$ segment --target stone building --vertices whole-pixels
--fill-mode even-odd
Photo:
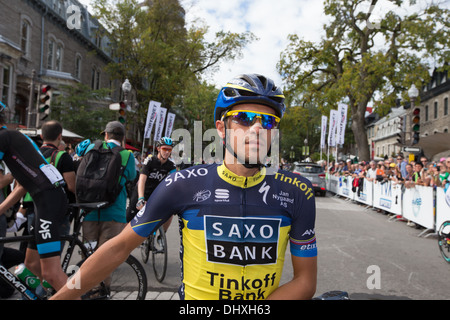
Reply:
[[[120,90],[121,82],[112,80],[104,70],[105,66],[112,61],[108,38],[98,21],[92,17],[84,6],[76,0],[0,0],[0,98],[10,107],[7,116],[9,122],[16,126],[22,125],[36,127],[36,104],[35,100],[40,84],[51,86],[54,95],[60,94],[62,85],[75,85],[81,82],[93,89],[106,88],[111,88],[111,95],[98,103],[102,107],[107,107],[112,102],[117,102],[120,97]],[[35,72],[34,85],[34,94],[30,91],[32,81],[33,69]]]

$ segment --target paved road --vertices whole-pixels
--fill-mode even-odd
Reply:
[[[363,206],[330,195],[316,198],[317,209],[316,232],[319,250],[318,267],[318,283],[316,295],[333,290],[343,290],[348,292],[353,300],[434,299],[450,299],[450,283],[444,281],[450,277],[450,266],[441,257],[438,249],[436,237],[417,237],[421,231],[407,226],[405,222],[397,221],[389,221],[388,216],[370,209],[366,210]],[[177,291],[180,283],[179,240],[178,221],[174,219],[167,235],[169,246],[168,268],[166,277],[163,283],[156,282],[151,265],[151,257],[145,266],[147,274],[149,291],[146,298],[150,300],[178,300]],[[286,262],[281,283],[287,282],[292,276],[292,269],[290,265],[290,254],[286,252]],[[132,254],[140,260],[140,252],[137,248]]]
[[[426,238],[418,237],[422,230],[409,227],[405,222],[397,221],[389,221],[388,216],[370,209],[365,211],[363,206],[334,197],[317,198],[317,212],[316,233],[318,240],[319,253],[318,294],[331,290],[344,290],[349,292],[352,299],[450,299],[450,283],[446,281],[450,275],[450,265],[441,258],[437,244],[437,238],[433,236]],[[374,277],[380,275],[379,280]]]
[[[316,231],[319,251],[317,295],[333,290],[343,290],[349,292],[351,298],[359,300],[374,299],[450,299],[450,283],[442,280],[450,278],[450,266],[441,257],[438,249],[436,237],[418,237],[422,230],[407,226],[405,222],[397,221],[390,221],[388,216],[371,209],[365,210],[365,207],[328,194],[328,197],[316,197],[317,210]],[[153,272],[148,264],[149,290],[164,291],[175,291],[179,284],[179,240],[178,225],[174,219],[168,233],[168,240],[170,245],[169,268],[164,284],[158,284],[153,277]],[[282,282],[288,281],[292,276],[289,253],[287,253]]]

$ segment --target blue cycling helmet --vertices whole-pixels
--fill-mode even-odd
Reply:
[[[173,141],[171,138],[167,137],[163,137],[158,141],[156,146],[158,147],[163,146],[169,146],[173,147],[174,146]]]
[[[285,97],[281,89],[276,86],[272,80],[261,75],[257,74],[244,74],[237,76],[227,83],[221,90],[216,101],[214,116],[214,121],[220,120],[224,112],[239,104],[250,103],[262,104],[270,107],[275,110],[277,116],[282,118],[286,108],[284,103]]]
[[[78,144],[75,149],[75,153],[80,157],[84,156],[89,145],[91,145],[91,141],[90,139],[86,139]]]

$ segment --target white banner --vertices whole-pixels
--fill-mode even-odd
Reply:
[[[320,147],[322,149],[324,149],[325,148],[327,124],[328,119],[327,116],[322,116],[321,134]]]
[[[399,184],[394,184],[390,181],[382,183],[376,180],[373,185],[373,207],[381,209],[398,215],[402,215],[402,186]]]
[[[426,228],[430,229],[434,229],[434,219],[433,188],[422,186],[416,186],[412,188],[406,188],[403,197],[403,217]]]
[[[156,121],[155,134],[154,141],[158,141],[161,139],[166,115],[168,109],[161,107],[160,106],[158,116]]]
[[[444,188],[440,187],[436,188],[436,228],[438,231],[442,223],[448,220],[450,220],[450,187]]]
[[[144,139],[148,139],[150,138],[152,129],[158,114],[161,103],[159,102],[154,101],[150,101],[148,110],[146,123],[144,133]]]
[[[365,204],[371,206],[373,205],[373,182],[366,179],[361,179],[359,180],[360,184],[362,181],[362,185],[357,187],[357,189],[355,199],[357,201]]]
[[[169,112],[167,116],[167,120],[165,133],[165,137],[170,137],[173,129],[175,118],[175,114]]]
[[[337,123],[336,142],[337,144],[342,145],[344,144],[345,131],[347,122],[347,114],[348,106],[345,104],[339,104],[338,107],[338,119]]]
[[[336,146],[336,132],[338,117],[338,111],[336,110],[331,110],[330,113],[330,121],[328,137],[328,145],[329,147],[333,147]]]

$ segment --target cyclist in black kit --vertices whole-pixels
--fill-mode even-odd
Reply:
[[[173,148],[173,142],[171,138],[163,137],[157,143],[157,150],[158,152],[156,157],[151,155],[145,159],[143,166],[140,173],[139,179],[132,193],[127,211],[127,222],[130,222],[135,216],[138,211],[143,208],[146,203],[146,201],[162,180],[169,174],[177,170],[176,169],[175,165],[169,158]]]
[[[81,290],[61,289],[54,298],[59,299],[75,298],[91,287],[123,260],[149,235],[173,215],[179,215],[181,240],[182,283],[179,294],[181,299],[278,299],[287,300],[312,298],[316,289],[317,267],[317,252],[315,234],[315,200],[312,185],[306,178],[287,172],[275,169],[270,171],[262,165],[271,148],[272,136],[285,112],[284,95],[269,78],[259,75],[247,74],[235,77],[220,91],[215,108],[215,122],[218,133],[223,141],[225,156],[223,164],[200,165],[170,174],[156,189],[148,200],[151,205],[140,211],[123,232],[95,252],[81,267],[78,276],[81,281]],[[285,250],[289,242],[294,279],[280,286],[281,271],[284,263]]]
[[[56,168],[47,162],[33,141],[18,131],[6,129],[4,117],[6,106],[0,103],[0,158],[6,164],[19,185],[10,194],[0,205],[0,215],[20,200],[28,191],[33,198],[35,204],[36,214],[34,230],[37,250],[40,257],[41,271],[40,278],[48,281],[55,290],[59,290],[67,281],[67,275],[62,271],[60,259],[61,242],[58,227],[67,208],[67,198],[63,188],[64,182],[63,178]]]

